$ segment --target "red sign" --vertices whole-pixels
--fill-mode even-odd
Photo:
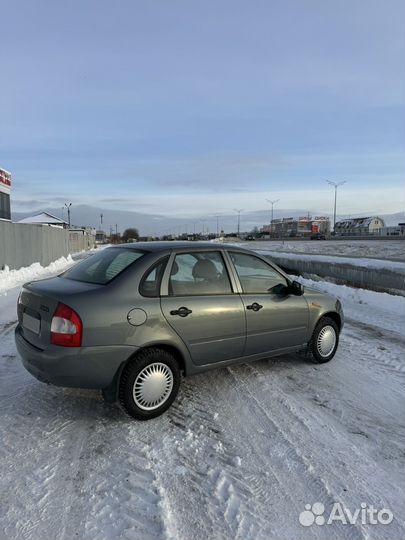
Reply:
[[[11,187],[11,182],[8,178],[4,178],[0,176],[0,183],[1,183],[9,187]]]
[[[5,193],[9,193],[11,186],[11,174],[6,171],[2,169],[0,169],[0,188],[1,190],[7,192]]]

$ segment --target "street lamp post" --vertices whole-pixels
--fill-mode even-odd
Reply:
[[[68,217],[68,221],[69,229],[71,225],[70,214],[70,208],[72,205],[72,203],[67,204],[66,202],[64,206],[67,208]]]
[[[240,215],[242,211],[243,213],[243,209],[234,209],[236,213],[237,211],[238,217],[237,234],[238,239],[240,236]]]
[[[217,214],[215,214],[216,220],[217,236],[218,239],[219,237],[219,215]]]
[[[279,199],[273,201],[268,199],[265,200],[271,204],[271,215],[270,230],[270,234],[272,237],[273,229],[273,220],[274,208],[274,204],[275,204],[281,200]]]
[[[202,223],[202,237],[204,237],[205,231],[205,223],[206,219],[205,218],[201,218],[200,220]]]
[[[327,180],[326,182],[334,187],[335,192],[334,195],[334,215],[333,224],[334,222],[333,229],[333,230],[335,234],[336,218],[337,196],[337,191],[338,187],[346,183],[346,181],[336,182],[331,181]]]

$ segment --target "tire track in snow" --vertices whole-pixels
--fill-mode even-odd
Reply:
[[[222,433],[212,401],[207,393],[200,386],[205,377],[195,377],[184,381],[180,397],[168,411],[167,415],[172,426],[171,430],[163,436],[162,445],[150,450],[154,464],[161,463],[157,466],[159,483],[165,498],[165,508],[169,523],[169,538],[185,538],[196,539],[213,537],[230,538],[250,537],[249,530],[256,518],[249,508],[249,502],[255,494],[247,487],[239,467],[240,463],[232,444]],[[195,520],[194,516],[195,508],[204,515],[204,519]],[[164,455],[164,465],[160,458]]]
[[[1,463],[15,462],[9,477],[3,478],[3,485],[7,491],[17,490],[18,496],[13,498],[14,503],[0,519],[0,530],[4,530],[7,538],[26,538],[61,539],[77,537],[86,538],[147,538],[152,540],[164,538],[164,525],[161,518],[160,497],[145,455],[144,444],[137,440],[137,424],[126,419],[119,410],[109,408],[103,404],[98,393],[88,392],[90,399],[81,398],[80,392],[52,389],[49,397],[49,388],[34,381],[32,391],[26,392],[27,401],[18,415],[10,416],[6,445],[1,445],[0,458]],[[35,404],[34,394],[41,395],[42,403],[34,415],[24,416],[25,411]],[[117,440],[121,440],[123,444],[117,446]]]
[[[152,540],[166,538],[165,525],[162,518],[162,502],[153,467],[148,457],[147,445],[138,431],[136,423],[130,420],[117,420],[116,415],[121,416],[119,411],[111,412],[110,418],[99,423],[87,441],[86,451],[81,457],[85,477],[83,483],[93,486],[86,505],[86,518],[82,533],[83,538],[146,538]]]
[[[3,489],[12,496],[13,503],[6,506],[4,514],[0,518],[0,528],[4,530],[7,538],[57,538],[60,525],[65,509],[60,504],[64,499],[63,480],[60,476],[69,465],[63,455],[64,443],[60,428],[60,420],[55,419],[55,405],[48,402],[48,396],[41,394],[44,399],[42,405],[29,410],[35,403],[36,387],[40,385],[35,383],[32,387],[28,386],[14,403],[14,407],[3,410],[1,419],[4,432],[0,455],[0,461],[9,467],[1,467],[4,472],[2,479]],[[71,432],[75,429],[71,421]]]
[[[258,384],[253,384],[250,376],[248,384],[256,390],[258,400],[269,393],[277,397],[271,415],[273,419],[282,418],[286,425],[283,431],[290,441],[292,448],[300,454],[311,473],[324,483],[330,497],[318,499],[318,494],[312,499],[331,502],[338,501],[347,506],[356,507],[364,500],[380,508],[388,505],[394,512],[395,517],[391,529],[391,534],[403,534],[404,525],[401,521],[401,504],[397,503],[403,499],[397,484],[397,476],[390,471],[390,476],[383,475],[384,482],[379,478],[374,479],[374,472],[381,461],[381,455],[376,461],[365,452],[363,447],[358,445],[358,440],[348,431],[340,428],[336,430],[334,424],[329,425],[327,409],[322,408],[317,410],[312,406],[308,407],[306,401],[301,401],[299,395],[287,393],[283,390],[284,384],[280,385],[280,378],[272,375],[272,367],[267,369],[265,361],[246,366],[241,372],[252,374]],[[319,440],[319,454],[311,455],[308,451],[311,446],[310,440],[316,435],[318,430],[321,436]],[[367,537],[376,533],[376,527],[361,526],[362,534]],[[293,423],[287,421],[288,415],[292,415],[299,421]],[[335,455],[332,469],[329,452]],[[324,430],[329,431],[326,446]],[[347,533],[348,526],[343,526],[344,530],[338,534]],[[381,534],[389,529],[380,527]],[[398,474],[404,475],[399,469]]]
[[[268,515],[268,507],[272,508],[272,514],[268,516],[268,521],[265,527],[260,532],[260,537],[272,537],[271,531],[274,526],[274,515],[278,518],[276,536],[282,538],[292,538],[296,533],[299,513],[303,510],[305,503],[313,501],[321,501],[326,505],[334,503],[334,496],[325,480],[315,472],[311,462],[307,460],[301,451],[291,440],[288,434],[288,430],[276,420],[279,407],[280,397],[276,392],[269,401],[268,391],[266,401],[262,404],[255,379],[257,374],[251,371],[252,365],[227,368],[234,381],[238,394],[245,395],[245,409],[239,413],[246,420],[241,425],[250,427],[247,419],[252,418],[251,423],[257,422],[257,428],[260,433],[261,437],[254,440],[251,450],[259,458],[251,471],[250,478],[254,478],[257,469],[265,472],[263,486],[265,497],[264,502],[256,497],[256,504],[260,509],[261,514]],[[339,538],[364,538],[363,532],[358,528],[351,526],[343,526],[338,525],[335,530]],[[286,426],[293,425],[302,429],[302,422],[300,418],[292,417],[289,410],[290,419],[284,415]],[[302,529],[302,538],[316,537],[317,530],[311,531],[308,537],[308,530]],[[273,482],[275,478],[278,485],[278,490],[269,489],[268,482]],[[282,516],[283,509],[289,508],[289,515]],[[282,527],[280,522],[282,518]]]
[[[9,335],[15,328],[17,326],[18,322],[19,321],[16,320],[12,321],[4,323],[0,323],[0,337]]]
[[[0,528],[6,538],[60,538],[69,515],[70,476],[75,465],[71,450],[72,446],[85,437],[82,426],[78,425],[76,404],[66,399],[65,391],[38,382],[25,371],[18,357],[13,355],[13,359],[0,358],[0,378],[2,382],[0,394],[0,415],[2,430],[2,440],[0,446],[0,461],[2,465],[2,488],[9,498],[0,508]],[[3,333],[1,344],[8,350],[15,352],[13,338],[10,332]],[[83,407],[82,414],[86,415],[89,399],[78,405]]]
[[[360,350],[361,358],[367,359],[367,355],[369,356],[368,360],[372,362],[375,361],[375,366],[384,372],[388,369],[392,374],[397,376],[402,379],[405,372],[405,365],[404,358],[402,353],[405,348],[405,338],[396,332],[391,332],[373,326],[367,325],[359,321],[349,320],[343,329],[344,335],[361,346]],[[360,344],[358,339],[359,335],[359,329],[365,340]]]

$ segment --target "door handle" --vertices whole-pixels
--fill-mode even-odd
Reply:
[[[170,311],[170,314],[173,315],[177,315],[181,317],[185,317],[192,313],[192,310],[188,309],[189,308],[182,306],[184,307],[180,307],[178,310],[174,310]]]
[[[264,307],[256,302],[253,303],[253,304],[246,306],[246,309],[256,311],[254,312],[258,311]]]

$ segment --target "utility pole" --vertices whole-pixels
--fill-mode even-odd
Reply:
[[[68,221],[69,229],[71,225],[70,212],[70,208],[72,205],[72,203],[67,204],[66,202],[64,206],[67,208],[68,217]]]
[[[237,234],[238,239],[240,236],[240,215],[242,211],[243,213],[243,209],[234,209],[235,213],[236,211],[238,215]]]
[[[334,207],[333,230],[335,234],[336,218],[337,198],[337,191],[338,187],[346,183],[346,181],[336,182],[326,180],[327,183],[333,186],[335,191],[334,196]]]
[[[270,230],[270,234],[272,237],[273,229],[273,220],[274,208],[274,204],[275,204],[281,200],[279,199],[273,201],[268,199],[265,200],[271,204],[271,213]]]

